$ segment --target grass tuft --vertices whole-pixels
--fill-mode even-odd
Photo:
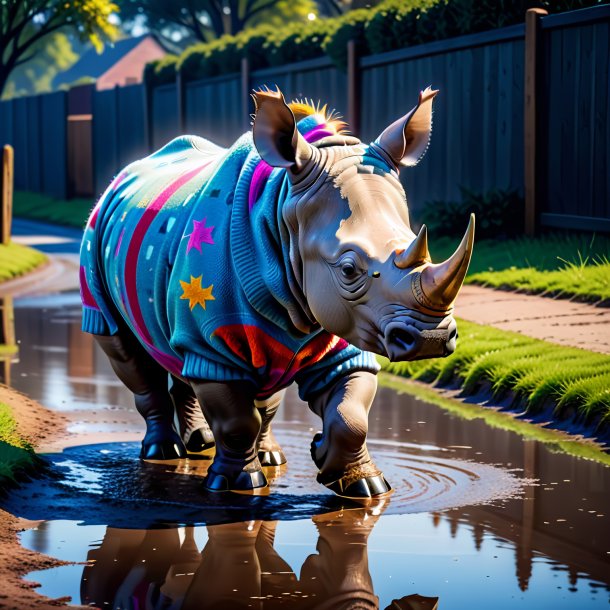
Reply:
[[[7,245],[0,244],[0,282],[9,280],[24,274],[34,269],[45,262],[47,258],[42,252],[19,244],[11,243]]]
[[[533,238],[522,237],[510,240],[481,240],[476,242],[472,260],[466,280],[466,284],[478,284],[494,288],[518,290],[531,293],[570,298],[574,297],[588,301],[610,301],[610,238],[592,235],[558,235],[552,234]],[[457,239],[442,238],[431,241],[433,259],[438,260],[446,259],[457,245]]]
[[[20,191],[14,192],[13,212],[14,216],[58,224],[66,226],[75,227],[80,229],[84,227],[95,202],[93,199],[84,199],[58,200],[43,194]]]
[[[0,490],[4,490],[9,486],[15,485],[18,481],[20,476],[29,471],[37,464],[38,460],[30,444],[20,437],[17,430],[17,426],[10,409],[8,405],[0,402]]]
[[[490,388],[494,399],[499,401],[512,397],[532,415],[549,406],[554,406],[554,415],[558,420],[575,417],[582,423],[595,426],[598,432],[610,424],[610,356],[558,345],[511,332],[460,320],[459,324],[460,336],[456,352],[447,358],[397,363],[391,363],[385,359],[380,359],[384,370],[390,373],[443,386],[458,383],[464,396],[476,395],[482,388]]]

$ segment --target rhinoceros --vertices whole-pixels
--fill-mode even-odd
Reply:
[[[345,125],[324,108],[300,101],[287,104],[281,92],[264,89],[253,94],[256,109],[252,129],[226,150],[196,136],[182,136],[119,172],[89,217],[82,242],[80,275],[84,331],[94,335],[120,379],[134,395],[136,407],[147,423],[140,455],[141,459],[174,459],[215,446],[215,454],[203,484],[211,491],[250,490],[268,484],[261,466],[281,465],[286,460],[270,428],[285,388],[296,380],[300,396],[322,420],[322,432],[315,435],[310,448],[320,483],[345,497],[373,497],[392,489],[366,450],[368,415],[376,390],[378,366],[374,353],[398,361],[445,356],[454,351],[457,334],[452,308],[467,270],[473,247],[473,217],[454,256],[439,265],[431,263],[425,226],[416,236],[410,226],[405,193],[398,178],[398,167],[415,165],[428,149],[433,100],[437,92],[429,88],[420,93],[417,105],[367,145],[343,131]],[[180,430],[173,426],[176,411]]]

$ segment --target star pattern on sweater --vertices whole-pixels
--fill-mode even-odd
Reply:
[[[180,297],[181,300],[189,300],[189,306],[192,311],[198,303],[205,311],[206,307],[206,301],[216,299],[212,294],[213,284],[204,289],[201,284],[202,276],[196,277],[191,276],[190,282],[179,280],[183,290],[183,294]]]
[[[212,232],[215,227],[206,227],[205,224],[207,219],[205,218],[201,221],[193,220],[193,232],[186,237],[190,237],[187,246],[187,255],[193,247],[201,253],[201,245],[205,243],[213,245],[215,243],[212,238]]]

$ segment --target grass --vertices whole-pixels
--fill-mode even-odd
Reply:
[[[12,415],[10,407],[4,403],[0,403],[0,492],[8,487],[17,483],[19,476],[30,471],[33,467],[37,465],[38,459],[29,443],[22,439],[18,433],[16,423]]]
[[[94,199],[72,199],[68,201],[55,199],[46,195],[21,191],[14,192],[13,212],[14,216],[58,224],[66,226],[75,227],[80,229],[84,227],[90,212],[95,204]]]
[[[550,235],[534,238],[521,238],[509,240],[484,240],[476,242],[466,283],[484,285],[496,288],[521,290],[532,293],[547,293],[562,297],[574,297],[589,301],[610,301],[610,238],[586,235]],[[442,238],[437,241],[431,240],[433,260],[441,260],[450,256],[457,244],[457,239]]]
[[[482,419],[491,427],[515,432],[525,439],[538,441],[546,445],[550,450],[569,454],[581,458],[594,460],[610,466],[610,455],[598,445],[592,442],[574,438],[563,432],[535,425],[517,418],[513,414],[495,409],[482,408],[477,404],[470,404],[440,395],[436,390],[419,383],[382,372],[379,377],[380,384],[401,393],[405,392],[415,396],[420,399],[438,406],[463,419],[471,420]]]
[[[449,358],[398,363],[381,360],[385,371],[398,375],[443,386],[459,384],[465,397],[476,395],[483,389],[489,389],[495,401],[511,399],[513,406],[525,409],[529,415],[537,415],[551,406],[555,420],[568,419],[576,415],[578,422],[588,426],[594,426],[597,432],[603,432],[610,424],[610,356],[558,345],[507,331],[460,320],[458,324],[460,337],[457,350]]]
[[[14,243],[10,243],[7,245],[0,244],[0,282],[9,280],[24,274],[34,269],[46,261],[47,257],[40,251]]]

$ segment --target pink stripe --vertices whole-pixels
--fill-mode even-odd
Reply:
[[[118,256],[122,242],[125,231],[124,227],[119,236],[115,250],[115,258]]]
[[[304,135],[305,140],[311,143],[319,140],[325,137],[336,135],[333,131],[329,130],[325,124],[321,124],[311,130]]]
[[[173,363],[174,371],[178,366],[181,370],[181,361],[170,355],[161,353],[154,347],[152,338],[147,329],[145,324],[139,302],[136,279],[137,265],[141,247],[147,231],[159,212],[175,192],[203,170],[206,164],[189,171],[170,184],[148,205],[136,227],[130,241],[125,263],[125,284],[127,301],[130,307],[132,319],[137,333],[154,355],[166,368],[170,368],[169,363]]]
[[[95,309],[99,311],[99,308],[89,288],[87,280],[86,275],[85,267],[81,265],[79,269],[80,290],[81,302],[86,306]]]
[[[250,185],[248,198],[249,210],[251,210],[263,191],[266,182],[273,170],[273,167],[266,163],[265,161],[261,160],[257,165],[253,173]]]

